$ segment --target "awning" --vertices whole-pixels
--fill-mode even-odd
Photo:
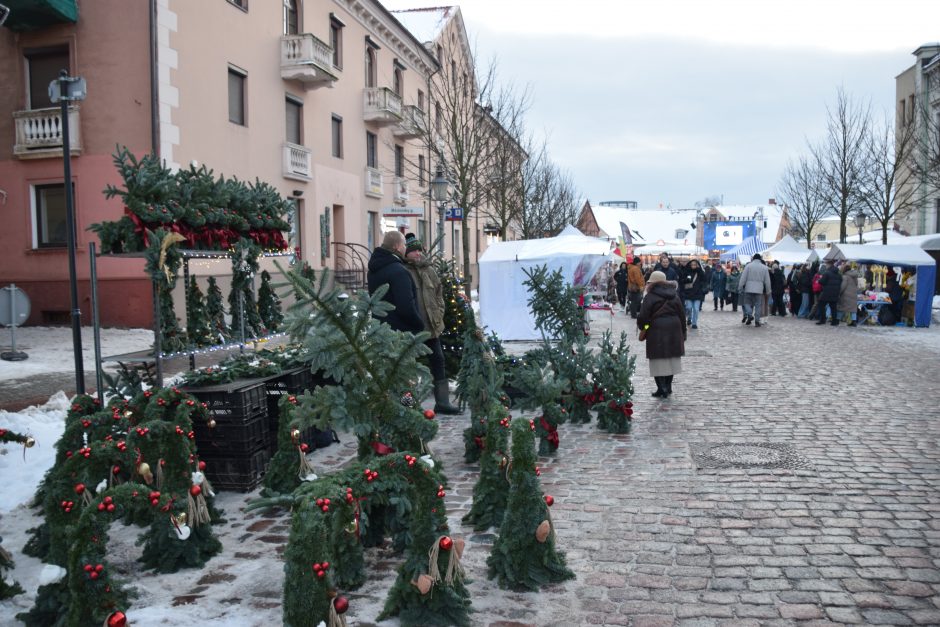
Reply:
[[[9,8],[10,12],[4,26],[17,32],[36,30],[58,23],[76,23],[78,19],[78,8],[75,0],[3,0],[3,4]]]

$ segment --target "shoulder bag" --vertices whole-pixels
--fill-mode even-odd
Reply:
[[[664,308],[668,301],[664,301],[660,305],[656,312],[651,315],[649,322],[644,328],[640,329],[638,336],[639,341],[645,341],[647,336],[649,327],[652,322],[658,317]]]

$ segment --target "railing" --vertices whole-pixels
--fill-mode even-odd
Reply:
[[[403,107],[401,123],[396,126],[393,130],[393,134],[399,137],[406,138],[414,138],[422,136],[426,133],[426,119],[424,111],[414,105],[407,105]]]
[[[350,243],[334,242],[334,277],[336,282],[351,290],[363,290],[367,288],[367,274],[366,270],[371,253],[368,248],[359,244]]]
[[[403,204],[407,202],[409,197],[408,181],[401,177],[396,177],[394,183],[394,201]]]
[[[400,121],[402,116],[402,101],[400,96],[387,87],[373,87],[364,89],[364,117],[366,121],[385,121],[390,123]]]
[[[54,156],[61,153],[63,144],[61,107],[39,109],[14,112],[15,128],[15,137],[14,154],[23,157]],[[80,119],[78,106],[70,106],[68,110],[69,135],[70,151],[74,154],[80,154],[81,150]]]
[[[286,142],[283,146],[283,176],[286,178],[292,178],[302,180],[308,180],[312,177],[311,160],[312,151],[304,146]]]
[[[382,175],[380,171],[374,168],[366,167],[364,176],[365,186],[365,193],[370,196],[377,197],[383,197],[383,186]]]
[[[307,83],[313,87],[334,83],[338,79],[334,72],[332,47],[309,33],[294,35],[286,35],[281,37],[281,77],[286,80],[297,80]]]

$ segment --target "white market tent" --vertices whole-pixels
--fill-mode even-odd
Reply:
[[[891,266],[912,267],[916,269],[915,312],[915,327],[928,327],[931,320],[931,311],[936,275],[936,261],[922,249],[916,246],[904,245],[883,245],[833,244],[825,256],[824,261],[839,260],[850,260],[865,264],[875,264]]]
[[[801,244],[789,235],[785,235],[782,239],[761,253],[762,257],[767,260],[776,261],[785,266],[810,262],[811,263],[818,260],[819,256],[815,250],[807,249],[805,245]]]
[[[634,254],[639,255],[660,255],[664,253],[675,256],[704,256],[708,254],[704,248],[691,244],[665,242],[662,244],[653,244],[638,246],[634,247]]]
[[[541,333],[537,328],[528,306],[529,293],[523,283],[528,279],[524,271],[546,264],[550,272],[559,268],[567,282],[577,287],[587,285],[601,266],[607,261],[611,246],[606,240],[585,236],[570,224],[556,237],[543,239],[500,242],[490,245],[479,259],[480,279],[480,312],[482,325],[494,332],[503,340],[530,340],[541,339]]]
[[[720,261],[733,261],[737,260],[740,262],[745,257],[749,260],[755,253],[759,253],[767,249],[767,245],[755,235],[745,239],[738,245],[726,252],[720,255]]]

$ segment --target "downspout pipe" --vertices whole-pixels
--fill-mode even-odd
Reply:
[[[149,0],[149,48],[151,103],[151,154],[159,156],[159,89],[158,80],[157,19],[157,0]]]

